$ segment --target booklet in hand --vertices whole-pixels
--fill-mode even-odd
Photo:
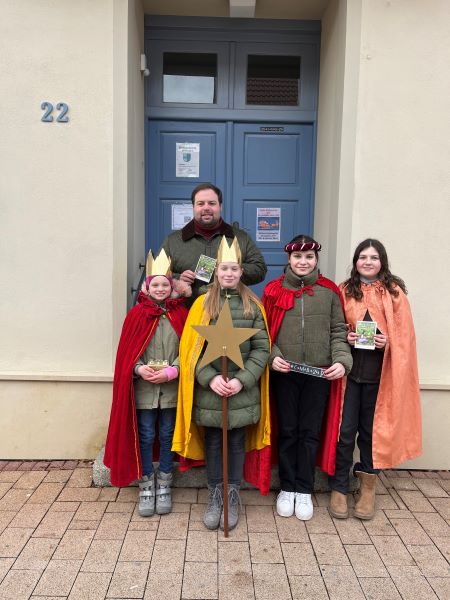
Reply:
[[[374,350],[375,348],[374,336],[375,336],[377,329],[377,323],[373,321],[357,321],[355,331],[358,337],[355,343],[355,348],[361,349]]]
[[[196,279],[209,283],[212,277],[217,261],[213,258],[202,254],[199,258],[195,271]]]

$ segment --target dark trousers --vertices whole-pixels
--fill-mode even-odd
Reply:
[[[223,482],[222,447],[222,428],[205,427],[205,453],[207,477],[208,485],[215,486]],[[239,486],[242,479],[245,454],[245,427],[228,430],[228,479],[230,484]]]
[[[315,467],[323,417],[329,395],[330,382],[324,379],[296,373],[288,373],[284,374],[276,372],[272,376],[273,389],[276,400],[278,423],[279,470],[281,489],[285,491],[311,494],[313,492]]]
[[[353,456],[356,435],[360,454],[360,462],[355,465],[355,470],[376,474],[380,470],[373,469],[372,454],[372,437],[373,423],[379,383],[358,383],[348,378],[346,387],[341,425],[336,455],[336,468],[335,475],[329,478],[330,488],[347,495],[349,488],[349,472],[353,462]]]

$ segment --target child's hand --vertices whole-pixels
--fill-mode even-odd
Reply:
[[[273,370],[281,372],[286,373],[290,371],[290,365],[285,360],[280,357],[275,357],[272,363],[272,368]]]
[[[147,380],[152,383],[155,384],[160,384],[165,383],[169,380],[167,374],[166,374],[164,369],[160,370],[153,370],[153,372]]]
[[[212,390],[217,394],[221,396],[230,396],[231,388],[229,387],[229,383],[225,381],[221,375],[217,375],[210,381],[209,385]]]
[[[374,343],[376,348],[381,349],[385,347],[388,341],[388,336],[382,333],[380,334],[375,334],[374,337]]]
[[[151,377],[156,372],[152,368],[146,365],[140,365],[142,366],[138,367],[137,372],[140,376],[142,378],[147,381],[151,381]]]
[[[236,378],[232,378],[228,383],[228,385],[231,390],[231,392],[227,395],[232,396],[238,393],[242,390],[243,386],[243,384]]]
[[[337,362],[324,371],[324,374],[326,379],[331,381],[332,380],[338,379],[344,376],[345,372],[345,368],[342,364]]]
[[[350,330],[347,334],[347,340],[350,345],[354,346],[354,345],[357,340],[358,336],[355,332],[351,331]]]

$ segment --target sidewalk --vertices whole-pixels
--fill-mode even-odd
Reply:
[[[326,599],[339,600],[450,599],[450,472],[386,471],[378,479],[377,513],[374,521],[362,522],[353,518],[343,521],[330,519],[327,509],[329,494],[315,494],[315,517],[305,524],[295,518],[283,519],[274,514],[274,493],[264,498],[254,491],[242,491],[243,511],[238,528],[225,540],[222,532],[208,532],[201,522],[206,494],[204,489],[174,488],[174,513],[163,517],[140,518],[136,509],[137,488],[91,488],[92,468],[89,462],[27,463],[2,461],[0,465],[0,599],[89,600],[146,598],[166,600],[191,599],[249,600]]]

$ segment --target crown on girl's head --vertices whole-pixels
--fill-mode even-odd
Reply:
[[[232,262],[240,264],[242,263],[241,251],[236,237],[234,237],[230,247],[228,244],[227,238],[223,235],[218,249],[217,260],[218,264],[225,262]]]
[[[171,275],[171,259],[167,255],[163,248],[159,253],[156,258],[154,258],[151,250],[149,251],[146,262],[146,277],[150,277],[155,276],[162,275],[167,277]]]

